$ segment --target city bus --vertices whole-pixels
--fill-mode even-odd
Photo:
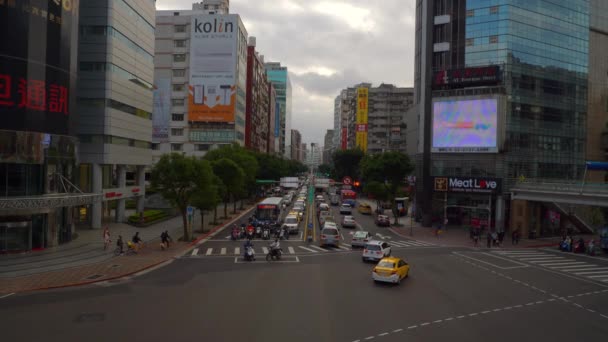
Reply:
[[[265,199],[257,205],[256,210],[255,216],[258,223],[262,223],[273,224],[279,223],[282,218],[283,210],[282,206],[283,202],[283,197],[270,197]]]

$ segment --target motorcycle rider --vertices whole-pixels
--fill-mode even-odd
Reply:
[[[252,259],[255,260],[255,252],[253,248],[254,245],[250,239],[247,239],[244,244],[244,252],[245,258],[246,258],[249,247],[251,247],[252,255]]]
[[[276,255],[280,249],[280,242],[278,238],[275,238],[274,242],[272,244],[271,242],[270,249],[271,255]]]

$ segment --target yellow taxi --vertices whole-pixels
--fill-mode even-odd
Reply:
[[[375,282],[379,282],[400,283],[402,279],[408,277],[410,267],[408,263],[401,259],[396,257],[386,257],[381,259],[378,263],[373,269],[372,274],[372,278]]]
[[[287,216],[292,216],[292,215],[297,217],[298,218],[298,222],[300,222],[302,219],[302,212],[294,211],[290,211]]]
[[[370,205],[365,203],[360,203],[358,207],[358,212],[362,214],[366,214],[371,215],[372,213],[372,209]]]

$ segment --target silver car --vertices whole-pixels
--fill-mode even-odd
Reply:
[[[342,227],[347,228],[356,228],[356,223],[353,216],[347,215],[348,216],[344,216],[342,220]]]
[[[353,248],[358,247],[365,247],[365,246],[371,239],[372,238],[370,233],[366,231],[357,231],[353,236],[351,241],[351,245]]]
[[[339,246],[340,236],[339,230],[337,228],[331,227],[326,227],[321,231],[320,240],[320,245],[321,247],[329,245],[337,247]]]

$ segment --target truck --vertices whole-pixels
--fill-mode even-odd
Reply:
[[[297,189],[299,186],[299,178],[297,177],[284,177],[280,179],[280,186],[284,189]]]
[[[328,191],[328,190],[330,186],[330,179],[326,178],[315,178],[314,181],[315,192],[323,192]]]

